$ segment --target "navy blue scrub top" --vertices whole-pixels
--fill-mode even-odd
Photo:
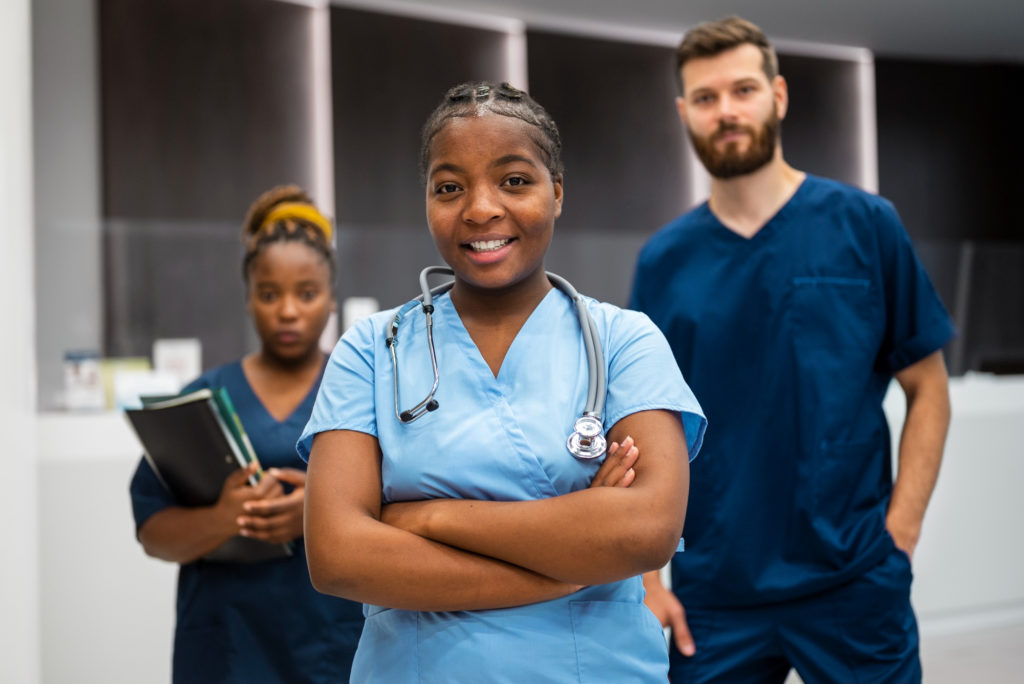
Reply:
[[[953,334],[952,326],[890,202],[837,182],[808,175],[789,202],[751,238],[744,238],[722,225],[705,203],[658,231],[640,252],[630,306],[646,313],[666,335],[679,366],[708,417],[703,457],[691,463],[691,487],[684,532],[688,550],[673,560],[673,587],[684,603],[707,606],[754,605],[797,597],[839,585],[875,564],[894,546],[883,524],[892,487],[890,435],[881,404],[893,374],[941,348]]]
[[[362,604],[317,593],[310,583],[302,539],[297,539],[293,557],[252,564],[219,563],[201,560],[180,566],[172,680],[177,684],[235,683],[240,684],[282,684],[347,682],[353,657],[363,625]],[[240,361],[209,370],[184,389],[226,387],[263,467],[307,468],[294,447],[309,417],[319,386],[319,380],[296,410],[281,423],[270,415],[256,396],[245,378]],[[153,514],[176,503],[143,458],[139,464],[129,487],[137,529]]]

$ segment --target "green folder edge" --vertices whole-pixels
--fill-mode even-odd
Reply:
[[[240,451],[248,463],[256,463],[258,467],[255,477],[257,481],[262,477],[263,471],[251,442],[234,407],[227,389],[222,386],[212,391],[214,403],[223,421],[227,426],[233,437],[240,447]],[[294,540],[283,544],[294,554],[296,546]]]
[[[227,426],[247,463],[256,463],[258,467],[256,475],[258,480],[262,475],[263,471],[251,442],[234,407],[226,388],[220,387],[212,391],[215,405],[223,421]]]

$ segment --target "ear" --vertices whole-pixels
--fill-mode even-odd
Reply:
[[[788,108],[788,86],[784,77],[780,75],[776,75],[771,82],[772,91],[777,113],[777,116],[780,121],[784,119]]]
[[[555,204],[554,209],[554,217],[557,218],[561,215],[564,190],[563,183],[563,176],[559,175],[557,178],[553,179],[554,195]]]
[[[688,127],[687,110],[687,105],[685,99],[678,95],[675,100],[678,115],[684,127]]]

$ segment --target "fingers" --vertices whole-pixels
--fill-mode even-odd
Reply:
[[[282,543],[301,536],[301,524],[297,524],[294,516],[288,515],[280,515],[269,517],[239,517],[239,535],[246,537],[274,543]]]
[[[685,656],[689,657],[694,655],[696,651],[696,646],[687,624],[685,617],[685,611],[680,604],[678,612],[673,610],[669,616],[675,644],[679,651]]]
[[[283,495],[284,490],[282,485],[272,471],[264,471],[258,483],[253,486],[253,492],[254,498],[269,498]]]
[[[295,497],[294,493],[271,501],[249,501],[243,507],[245,512],[237,517],[236,521],[241,535],[272,541],[282,534],[286,534],[288,539],[300,536],[303,518],[302,496]]]
[[[287,483],[296,487],[304,487],[306,482],[306,472],[295,468],[270,468],[267,472],[279,481]]]
[[[635,472],[632,467],[638,459],[639,451],[631,437],[626,437],[621,444],[613,442],[603,463],[591,483],[591,487],[604,486],[628,487],[635,480]]]
[[[258,468],[258,464],[250,464],[247,466],[236,470],[230,474],[225,478],[224,489],[232,489],[245,486],[249,478],[257,472]]]
[[[246,514],[265,517],[293,511],[301,511],[304,501],[304,489],[297,489],[286,495],[282,494],[248,501],[243,504],[243,509]]]

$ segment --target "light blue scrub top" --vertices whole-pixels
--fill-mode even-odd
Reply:
[[[382,312],[355,324],[343,337],[330,358],[310,420],[297,444],[300,455],[306,459],[315,433],[343,428],[376,436],[382,449],[382,503],[435,498],[467,498],[483,500],[531,500],[587,488],[600,462],[577,460],[566,449],[566,440],[585,403],[588,384],[586,353],[573,303],[561,292],[552,288],[530,316],[511,345],[496,379],[463,325],[447,294],[435,299],[434,335],[440,379],[436,397],[441,408],[408,425],[400,423],[393,412],[393,367],[383,333],[394,311]],[[480,611],[420,612],[365,606],[367,620],[353,666],[353,682],[400,682],[667,681],[667,649],[661,625],[643,604],[644,591],[639,576],[617,582],[589,587],[564,598],[520,607]],[[652,408],[681,412],[690,458],[698,453],[706,424],[700,407],[680,374],[665,338],[645,315],[587,299],[604,351],[608,388],[604,418],[606,430],[627,415]],[[401,323],[398,348],[401,408],[406,410],[427,395],[433,382],[424,317],[418,308]]]

